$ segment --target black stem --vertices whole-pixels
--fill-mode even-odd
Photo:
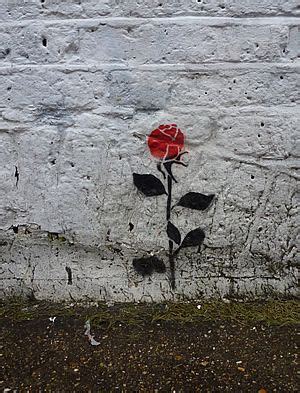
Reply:
[[[177,182],[173,175],[172,170],[172,166],[174,163],[174,161],[169,161],[171,162],[166,162],[164,165],[165,168],[167,172],[168,176],[170,176],[172,180],[176,183],[177,183]]]
[[[169,242],[169,259],[171,278],[171,288],[175,290],[175,264],[173,252],[173,243],[170,239]],[[171,211],[172,188],[172,178],[168,172],[167,180],[168,186],[167,211],[166,213],[167,223],[170,219]]]
[[[167,221],[171,220],[170,219],[171,212],[171,208],[172,188],[172,179],[170,175],[169,174],[167,178],[168,184],[168,190],[167,207]]]
[[[157,165],[157,168],[160,173],[162,173],[164,179],[166,179],[166,175],[162,169],[162,167],[160,161]]]

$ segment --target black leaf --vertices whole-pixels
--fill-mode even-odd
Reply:
[[[133,266],[136,272],[139,274],[144,275],[142,276],[150,275],[152,274],[154,270],[151,261],[150,263],[150,258],[141,258],[137,259],[134,259],[133,262]]]
[[[153,258],[152,256],[152,263],[154,270],[158,273],[165,273],[166,271],[166,267],[163,261],[158,258],[154,256]]]
[[[163,273],[167,270],[166,269],[164,262],[155,256],[149,256],[151,257],[146,257],[138,258],[133,260],[133,266],[136,272],[139,274],[144,275],[142,276],[150,275],[155,271],[158,273]]]
[[[192,247],[196,246],[200,246],[203,242],[205,238],[205,234],[201,228],[196,228],[188,233],[185,237],[180,247],[181,248]]]
[[[166,194],[165,188],[163,184],[158,178],[151,174],[139,174],[133,173],[133,180],[134,184],[138,189],[140,191],[146,196],[150,197],[151,196],[156,196],[164,194]]]
[[[177,227],[174,225],[169,221],[168,220],[167,229],[167,233],[168,237],[178,245],[180,245],[181,241],[181,235]]]
[[[200,193],[193,192],[189,192],[183,196],[177,204],[177,205],[188,208],[198,210],[204,210],[208,208],[214,198],[214,194],[209,195],[205,195]]]

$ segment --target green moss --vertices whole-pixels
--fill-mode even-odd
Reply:
[[[0,303],[0,317],[10,319],[16,321],[37,319],[40,318],[44,318],[52,316],[72,316],[76,314],[75,309],[66,305],[62,303],[56,303],[33,301],[27,301],[23,299],[15,298],[10,298],[9,300]]]
[[[99,325],[109,328],[121,323],[127,325],[140,325],[159,322],[196,323],[202,321],[215,321],[215,320],[236,322],[242,324],[251,324],[261,322],[268,325],[299,324],[300,320],[300,302],[295,300],[285,301],[281,301],[277,300],[265,302],[234,302],[226,303],[222,301],[173,303],[149,304],[119,303],[109,308],[105,303],[98,303],[91,307],[87,305],[77,304],[71,306],[63,303],[35,302],[27,302],[16,298],[0,304],[0,317],[18,321],[22,320],[46,318],[53,316],[73,317],[83,319],[90,319],[92,324]]]
[[[272,301],[261,303],[252,302],[250,303],[244,303],[236,302],[226,303],[219,301],[202,303],[198,309],[195,304],[171,304],[167,305],[166,310],[154,316],[154,320],[175,320],[181,322],[192,322],[200,319],[209,321],[210,320],[225,320],[246,323],[263,322],[267,324],[292,324],[299,323],[300,319],[300,309],[299,302],[295,301]]]

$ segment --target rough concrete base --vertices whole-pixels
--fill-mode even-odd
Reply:
[[[100,247],[74,244],[61,235],[31,230],[23,228],[23,233],[14,234],[0,242],[2,258],[10,263],[2,263],[1,279],[2,283],[2,297],[16,296],[31,297],[56,301],[89,300],[120,301],[148,301],[181,300],[217,297],[236,297],[245,299],[279,297],[291,297],[296,294],[296,283],[297,279],[296,268],[290,265],[274,270],[274,263],[265,259],[260,260],[247,258],[237,263],[230,257],[233,249],[224,249],[222,256],[216,257],[219,251],[204,246],[199,254],[192,250],[179,257],[176,263],[176,290],[171,290],[169,280],[167,255],[163,251],[159,256],[166,262],[167,272],[163,274],[156,273],[149,277],[140,277],[132,267],[132,259],[141,254],[123,246],[110,244]]]

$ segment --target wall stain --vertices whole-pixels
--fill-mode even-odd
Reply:
[[[66,266],[65,269],[67,273],[68,277],[68,285],[72,285],[73,284],[72,277],[72,271],[70,267]]]
[[[16,187],[18,187],[19,179],[19,171],[17,166],[15,166],[15,171],[14,175],[16,179]]]

